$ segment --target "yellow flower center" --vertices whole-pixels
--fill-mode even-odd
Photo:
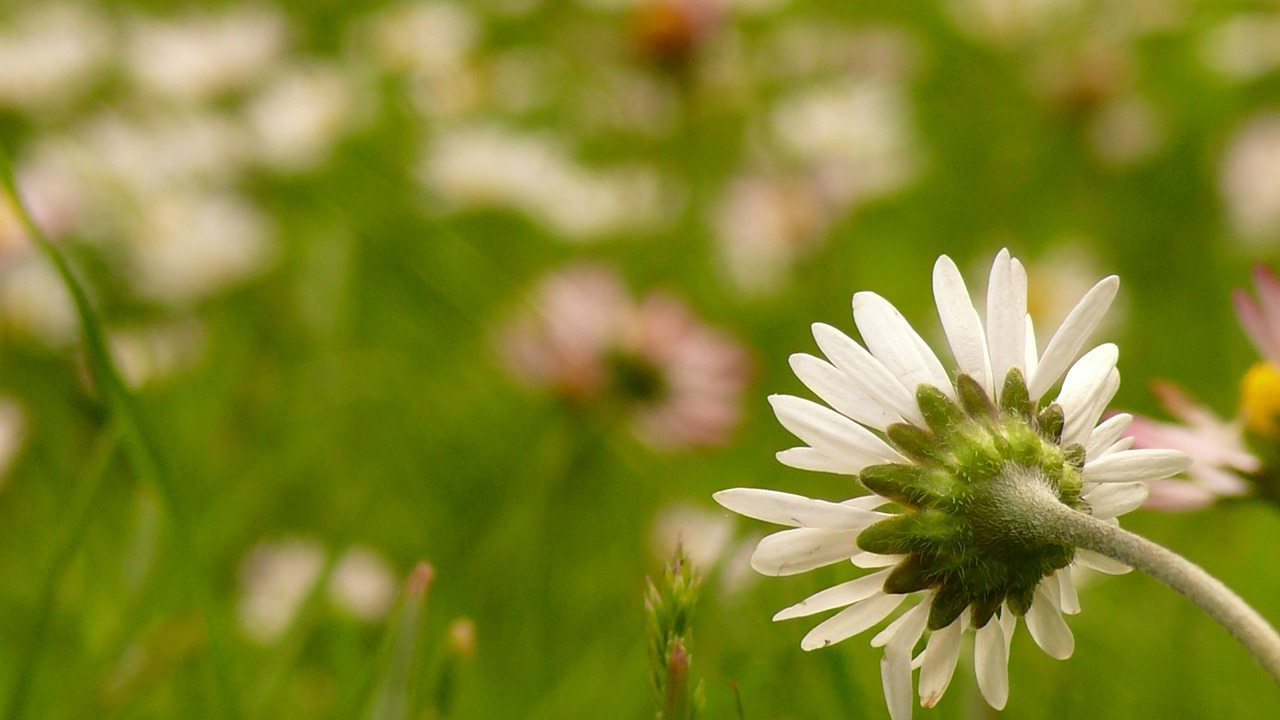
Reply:
[[[1245,375],[1241,382],[1241,415],[1248,430],[1270,437],[1280,436],[1280,390],[1280,369],[1271,363],[1263,362],[1254,365]]]

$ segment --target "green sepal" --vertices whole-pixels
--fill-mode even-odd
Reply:
[[[1000,451],[999,443],[988,433],[973,432],[971,428],[964,428],[948,437],[948,447],[951,458],[950,466],[958,479],[963,483],[970,484],[991,478],[1001,471],[1004,461]]]
[[[974,630],[984,628],[988,622],[991,621],[995,613],[999,608],[1003,598],[1001,594],[992,594],[973,599],[972,606],[971,624]]]
[[[935,594],[930,607],[928,622],[928,630],[935,631],[943,629],[959,618],[969,604],[969,600],[960,583],[944,583]]]
[[[915,462],[927,465],[938,464],[942,462],[941,451],[941,445],[937,437],[927,430],[907,423],[896,423],[888,426],[885,431],[888,439],[894,447]]]
[[[960,408],[939,389],[927,384],[922,384],[917,387],[916,394],[916,401],[926,422],[931,430],[938,435],[944,436],[950,432],[956,425],[964,420],[964,415]]]
[[[955,491],[955,482],[946,471],[928,470],[917,466],[898,464],[885,464],[866,467],[858,476],[859,481],[869,490],[902,505],[914,508],[943,506]]]
[[[1010,593],[1006,599],[1006,601],[1010,609],[1015,615],[1024,616],[1029,610],[1034,598],[1035,585],[1030,587],[1021,588]]]
[[[938,581],[929,572],[930,564],[922,554],[912,554],[900,562],[888,576],[883,585],[884,592],[891,594],[906,594],[927,589],[935,585]]]
[[[960,374],[956,380],[957,394],[963,409],[971,417],[976,419],[994,421],[998,418],[998,409],[977,380],[966,374]]]
[[[937,552],[956,543],[963,531],[961,525],[947,514],[932,510],[922,510],[892,516],[868,527],[858,535],[857,544],[860,549],[877,554],[889,555]]]
[[[1052,403],[1041,412],[1037,419],[1037,427],[1041,435],[1055,444],[1060,442],[1065,420],[1064,411],[1058,403]]]
[[[1010,369],[1004,381],[1000,395],[999,407],[1002,412],[1029,420],[1031,414],[1031,404],[1027,387],[1021,371],[1015,367]]]
[[[1068,446],[1064,450],[1064,461],[1069,465],[1078,471],[1083,469],[1086,458],[1086,449],[1080,444],[1076,443]]]

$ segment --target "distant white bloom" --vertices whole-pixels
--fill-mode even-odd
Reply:
[[[7,398],[0,398],[0,476],[6,475],[23,447],[26,437],[26,416],[22,406],[15,401]],[[0,478],[0,485],[4,484],[2,478]]]
[[[1219,178],[1219,188],[1226,205],[1228,217],[1236,233],[1245,241],[1257,244],[1274,242],[1280,235],[1280,113],[1265,112],[1249,119],[1231,138],[1224,153]]]
[[[642,232],[658,224],[669,213],[669,196],[653,169],[642,166],[587,168],[573,161],[561,143],[542,135],[521,134],[489,126],[462,127],[434,138],[423,164],[422,179],[432,191],[454,207],[503,207],[521,211],[556,235],[571,241],[588,241],[612,234]]]
[[[677,548],[682,548],[688,559],[704,576],[714,569],[720,590],[727,596],[734,596],[750,585],[756,577],[751,571],[750,556],[759,536],[739,537],[732,521],[721,513],[691,504],[677,503],[662,509],[655,518],[650,535],[650,544],[653,557],[660,562],[665,562],[676,555]]]
[[[878,198],[905,187],[916,176],[919,162],[910,108],[905,88],[898,82],[855,79],[809,89],[782,100],[771,112],[771,128],[784,152],[812,169],[826,196],[847,205]]]
[[[126,63],[132,78],[141,88],[162,97],[189,102],[204,101],[224,93],[244,89],[265,75],[286,50],[288,30],[285,17],[279,10],[265,6],[241,6],[229,10],[192,12],[170,19],[135,16],[129,25],[126,46]]]
[[[276,258],[274,230],[267,218],[245,199],[230,193],[171,192],[154,198],[142,209],[130,236],[129,255],[136,289],[144,295],[176,304],[185,304],[201,299],[258,274],[267,268]]]
[[[240,574],[242,593],[236,610],[241,627],[248,636],[258,642],[266,644],[275,641],[289,628],[301,605],[317,582],[325,564],[326,550],[316,542],[297,538],[291,538],[278,542],[261,544],[254,548],[244,561]]]
[[[330,577],[328,588],[330,600],[335,606],[356,618],[366,622],[373,622],[384,618],[394,604],[399,587],[399,580],[385,558],[369,548],[355,547],[345,552],[338,560]]]
[[[1201,54],[1209,67],[1229,79],[1237,81],[1247,81],[1255,79],[1280,67],[1280,19],[1269,13],[1238,14],[1210,31],[1202,39]]]
[[[308,65],[292,69],[274,78],[250,102],[247,108],[248,120],[255,139],[255,154],[268,165],[282,171],[295,172],[313,169],[327,160],[332,148],[351,128],[357,108],[356,88],[350,78],[337,68],[320,65]]]
[[[1152,157],[1163,147],[1167,133],[1165,119],[1152,103],[1136,95],[1127,95],[1108,101],[1097,109],[1090,121],[1088,132],[1091,146],[1096,156],[1109,165],[1124,167],[1137,163]]]
[[[78,336],[78,317],[65,285],[54,269],[43,256],[31,253],[6,266],[0,276],[0,311],[6,325],[21,331],[52,347],[63,347],[74,343]]]
[[[230,118],[212,112],[180,112],[151,114],[135,117],[106,111],[94,117],[73,134],[56,139],[58,151],[76,165],[87,183],[105,185],[109,189],[128,193],[145,203],[148,196],[180,186],[226,184],[236,179],[246,164],[252,147],[251,138],[243,126]]]
[[[1055,30],[1081,11],[1083,4],[1080,0],[949,0],[946,6],[953,20],[958,27],[973,38],[1000,45],[1016,45],[1028,43]]]
[[[881,665],[888,709],[894,720],[910,717],[913,669],[920,668],[920,703],[931,708],[947,689],[960,653],[961,635],[975,631],[975,672],[980,690],[992,708],[1002,709],[1008,696],[1008,652],[1018,616],[1024,617],[1032,638],[1053,658],[1070,656],[1075,641],[1062,616],[1079,610],[1070,568],[1075,562],[1113,574],[1127,569],[1113,560],[1071,546],[1035,542],[990,522],[999,514],[981,510],[1003,501],[1000,489],[1033,484],[1074,510],[1108,521],[1139,506],[1147,496],[1146,480],[1167,477],[1187,467],[1187,458],[1176,451],[1128,449],[1131,440],[1121,438],[1128,415],[1097,423],[1119,385],[1116,346],[1105,343],[1075,359],[1115,296],[1119,280],[1107,277],[1087,292],[1040,353],[1028,313],[1027,275],[1021,263],[1002,250],[991,269],[984,323],[954,263],[944,255],[935,265],[933,286],[939,315],[959,373],[948,370],[894,306],[872,292],[859,292],[853,298],[853,314],[865,347],[829,325],[814,324],[814,337],[829,360],[799,353],[790,359],[797,376],[833,409],[794,396],[770,397],[779,421],[807,445],[778,453],[780,461],[795,468],[854,476],[873,493],[834,503],[763,489],[731,489],[716,494],[717,502],[742,515],[791,527],[761,540],[752,565],[765,575],[790,575],[842,562],[879,570],[830,588],[776,614],[776,621],[844,608],[807,633],[801,647],[815,650],[868,630],[905,607],[871,642],[886,649]],[[1052,403],[1041,400],[1062,378],[1061,389]],[[927,643],[917,656],[915,649],[928,630]]]
[[[719,252],[728,275],[738,287],[750,294],[768,293],[775,290],[790,278],[793,264],[814,249],[823,241],[832,210],[814,182],[794,177],[746,176],[731,181],[714,210],[711,220]]]
[[[111,24],[97,10],[88,5],[74,2],[42,2],[29,5],[14,16],[7,28],[0,32],[0,105],[38,112],[59,108],[78,98],[101,78],[104,71],[110,69],[113,40]]]
[[[1037,327],[1058,327],[1064,322],[1081,297],[1094,285],[1100,272],[1098,262],[1087,239],[1065,238],[1056,242],[1041,255],[1026,263],[1028,282],[1027,312]],[[1099,322],[1098,333],[1108,336],[1125,323],[1127,312],[1127,305],[1123,292],[1118,292],[1105,317]]]
[[[467,63],[482,36],[480,21],[473,10],[461,3],[428,1],[402,3],[380,11],[368,19],[366,28],[367,40],[375,59],[382,65],[391,69],[415,71],[431,74],[455,72]]]
[[[206,347],[205,329],[198,321],[190,318],[144,327],[111,330],[108,336],[115,362],[127,384],[135,388],[166,378],[193,365],[202,357]]]

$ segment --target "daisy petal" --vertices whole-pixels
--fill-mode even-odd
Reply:
[[[934,707],[944,694],[952,678],[959,657],[962,621],[958,619],[946,627],[931,634],[922,656],[921,669],[919,681],[919,693],[922,706],[926,708]]]
[[[1029,377],[1035,373],[1039,363],[1036,337],[1033,319],[1030,314],[1027,314],[1025,320],[1025,352],[1023,368],[1024,376]],[[1031,396],[1032,401],[1038,400],[1038,396]]]
[[[900,555],[883,555],[864,551],[860,551],[852,555],[850,559],[854,566],[865,569],[872,569],[892,566],[898,564],[906,556]]]
[[[1066,659],[1072,654],[1074,647],[1074,639],[1057,606],[1057,599],[1050,597],[1048,590],[1043,583],[1036,589],[1034,599],[1030,608],[1025,616],[1028,629],[1033,639],[1047,654],[1056,659]],[[1058,590],[1056,584],[1052,590],[1056,594]]]
[[[862,469],[855,463],[849,463],[829,456],[816,449],[808,447],[797,447],[777,452],[775,456],[780,463],[796,469],[846,475],[855,475]]]
[[[777,532],[762,538],[751,558],[751,565],[760,575],[783,576],[793,575],[844,560],[858,552],[856,541],[859,530],[834,530],[799,528]]]
[[[1077,548],[1075,552],[1075,562],[1089,568],[1105,574],[1116,575],[1127,574],[1132,568],[1116,560],[1085,549]]]
[[[909,422],[922,425],[924,421],[916,403],[913,392],[908,391],[888,369],[866,349],[836,328],[822,323],[816,323],[811,327],[815,340],[822,351],[833,364],[871,396]]]
[[[781,425],[816,449],[858,471],[869,465],[890,462],[904,462],[905,459],[867,429],[830,409],[813,402],[792,396],[774,395],[769,398]]]
[[[1088,291],[1067,316],[1046,347],[1038,366],[1032,374],[1028,389],[1033,401],[1042,396],[1057,380],[1079,352],[1084,343],[1095,330],[1116,296],[1119,285],[1118,277],[1110,276],[1097,283],[1092,289]]]
[[[1021,367],[1025,360],[1025,321],[1027,297],[1025,269],[1004,249],[997,255],[991,271],[988,287],[986,316],[989,353],[994,385],[998,387],[1012,367]]]
[[[909,610],[901,615],[870,640],[871,647],[883,647],[892,643],[902,633],[915,634],[911,644],[913,646],[923,632],[927,619],[927,615],[931,598],[931,593],[926,593],[926,597]]]
[[[887,516],[883,514],[864,511],[845,505],[772,490],[749,488],[736,488],[717,492],[712,496],[720,505],[734,512],[757,520],[795,527],[835,529],[862,529]]]
[[[1145,502],[1149,494],[1148,485],[1144,482],[1117,482],[1100,485],[1085,493],[1084,498],[1089,505],[1093,516],[1102,519],[1114,518],[1136,509]]]
[[[1072,615],[1080,613],[1081,609],[1075,583],[1070,567],[1058,570],[1056,574],[1059,583],[1060,603],[1063,613]]]
[[[1091,463],[1086,464],[1083,471],[1083,478],[1086,482],[1107,483],[1158,479],[1165,478],[1187,469],[1190,465],[1189,457],[1179,451],[1159,449],[1139,449],[1135,450],[1125,450],[1102,456]]]
[[[838,411],[853,420],[866,426],[881,430],[894,423],[901,422],[903,418],[877,398],[863,391],[860,385],[852,380],[849,376],[828,362],[808,354],[793,354],[790,359],[790,364],[795,374],[811,391]]]
[[[994,618],[976,632],[975,643],[975,671],[978,684],[984,698],[991,707],[997,710],[1002,710],[1008,699],[1008,653],[1003,628]]]
[[[912,713],[912,651],[924,630],[927,620],[930,603],[926,599],[901,616],[881,635],[889,635],[881,662],[883,684],[891,720],[908,720]]]
[[[1085,440],[1093,427],[1087,420],[1098,397],[1103,393],[1118,358],[1118,349],[1114,344],[1106,343],[1091,350],[1078,360],[1067,373],[1056,401],[1064,409],[1065,423],[1062,439],[1063,446]]]
[[[878,594],[847,608],[815,627],[802,639],[801,646],[806,651],[828,646],[869,629],[883,620],[900,605],[905,596],[901,595]]]
[[[939,317],[960,372],[973,377],[988,393],[994,397],[991,371],[985,332],[964,281],[954,262],[948,256],[942,255],[935,264],[933,278],[933,288]]]
[[[852,604],[866,599],[882,591],[884,581],[893,569],[885,569],[826,589],[780,611],[773,616],[773,621],[779,621],[803,617]]]
[[[894,373],[904,387],[913,394],[920,383],[931,385],[954,398],[954,391],[950,376],[932,351],[896,308],[878,294],[863,291],[853,295],[853,314],[855,322],[869,350],[890,372]]]
[[[1086,448],[1086,460],[1090,460],[1100,455],[1116,442],[1128,427],[1133,419],[1132,414],[1120,413],[1109,418],[1091,431]]]

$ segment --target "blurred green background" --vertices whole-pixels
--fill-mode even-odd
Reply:
[[[415,562],[431,563],[415,718],[652,718],[644,639],[644,578],[659,571],[678,533],[709,575],[695,624],[694,673],[706,681],[707,718],[733,718],[732,681],[750,718],[885,718],[876,651],[861,637],[812,655],[798,648],[809,623],[771,624],[773,612],[850,575],[846,565],[787,579],[755,578],[742,562],[764,527],[720,512],[709,495],[728,486],[762,486],[837,500],[859,493],[848,479],[785,469],[772,454],[796,443],[773,419],[765,395],[806,392],[787,367],[789,353],[816,351],[808,325],[822,320],[853,333],[848,298],[864,288],[888,296],[929,339],[939,339],[928,277],[937,254],[951,254],[978,290],[994,252],[1005,245],[1028,264],[1041,341],[1096,278],[1119,273],[1122,296],[1103,335],[1121,344],[1119,407],[1159,415],[1146,383],[1170,378],[1231,416],[1240,376],[1257,358],[1236,323],[1228,294],[1280,249],[1280,9],[1275,4],[1145,0],[952,0],[940,3],[822,2],[818,0],[487,0],[409,3],[6,2],[0,24],[0,132],[37,218],[69,254],[90,290],[176,487],[176,517],[127,462],[85,369],[67,296],[8,211],[0,221],[0,370],[7,469],[0,489],[0,708],[38,718],[218,717],[208,663],[213,627],[246,717],[361,717],[380,678],[390,607]],[[1008,718],[1278,718],[1280,697],[1263,671],[1210,620],[1146,576],[1098,577],[1082,588],[1074,657],[1053,662],[1020,632],[1013,647]],[[578,332],[545,298],[583,263],[622,299],[569,302],[644,325],[657,297],[684,309],[679,331],[727,358],[689,383],[728,382],[691,423],[705,434],[657,441],[635,419],[681,390],[667,373],[698,358],[647,356],[653,338],[627,324],[603,379],[533,369],[510,347],[519,333]],[[1280,512],[1245,500],[1188,514],[1134,513],[1125,524],[1204,565],[1271,618],[1280,619]],[[987,718],[965,664],[932,718]],[[216,618],[206,626],[187,588],[207,586]],[[79,535],[75,507],[91,508]]]

